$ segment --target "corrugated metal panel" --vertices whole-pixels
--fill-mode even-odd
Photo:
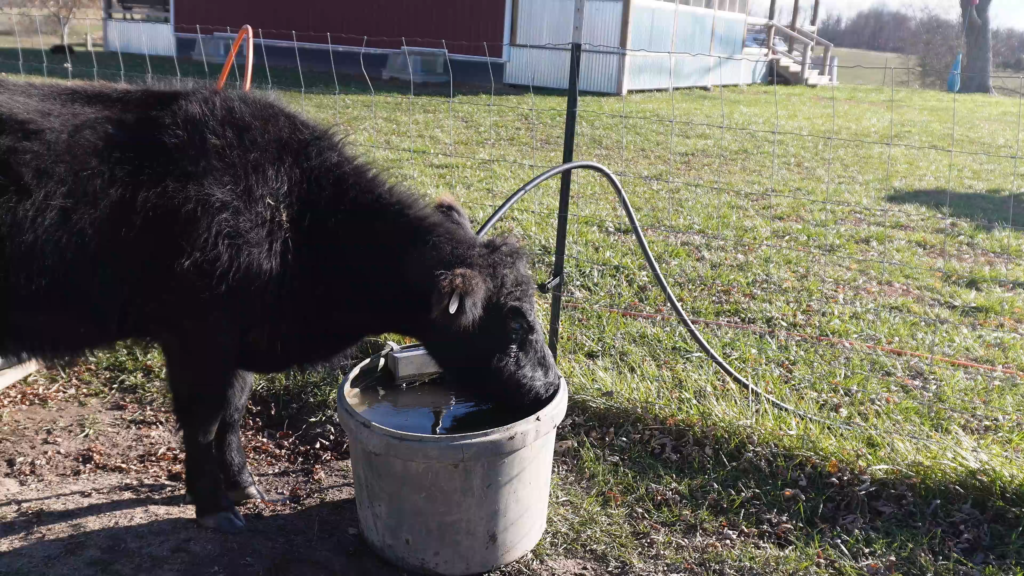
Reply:
[[[515,24],[516,36],[516,45],[567,45],[571,40],[574,5],[574,0],[519,0],[518,8],[518,18]],[[591,23],[585,19],[584,34]]]
[[[681,79],[692,82],[681,85],[679,76],[675,77],[677,87],[690,86],[744,85],[742,84],[761,83],[766,81],[768,70],[768,61],[763,58],[747,55],[745,56],[734,56],[718,58],[714,57],[703,57],[700,66],[696,62],[691,66],[690,75]]]
[[[714,86],[721,85],[735,85],[744,83],[742,78],[743,64],[741,60],[728,58],[713,58],[711,61],[711,68],[709,76],[710,84]]]
[[[710,53],[714,10],[682,6],[654,0],[634,0],[630,34],[630,52],[627,64],[627,89],[635,90],[667,89],[672,82],[677,87],[708,86],[713,61],[705,55]],[[673,20],[675,25],[673,41]],[[669,51],[675,52],[670,58]]]
[[[630,48],[627,64],[627,89],[632,90],[667,89],[671,83],[676,87],[686,87],[745,84],[763,77],[765,66],[741,60],[746,29],[745,15],[681,5],[655,0],[633,0],[634,11],[631,25]],[[674,42],[672,25],[675,20]],[[674,53],[670,58],[669,46]],[[715,58],[716,54],[728,58]]]
[[[618,90],[623,56],[619,54],[606,52],[586,52],[582,55],[581,64],[580,91],[615,94]]]
[[[744,62],[741,60],[746,36],[746,18],[744,14],[719,11],[714,16],[714,35],[711,51],[712,55],[727,56],[727,58],[716,58],[711,61],[710,85],[736,85],[750,82],[750,76],[744,76]]]
[[[621,44],[622,18],[623,4],[621,0],[591,0],[587,2],[584,20],[584,28],[583,41],[586,49],[619,52]]]
[[[504,82],[508,84],[526,86],[567,89],[568,85],[568,70],[570,54],[567,50],[532,48],[512,46],[509,61],[505,67]]]
[[[203,33],[224,32],[228,26],[235,31],[241,24],[249,24],[255,30],[262,30],[264,39],[290,41],[294,30],[299,42],[326,44],[326,33],[331,33],[331,42],[336,45],[361,46],[365,35],[370,37],[368,44],[372,48],[401,49],[401,38],[405,38],[408,46],[440,49],[442,38],[451,53],[471,56],[501,55],[504,38],[505,0],[377,0],[370,2],[363,0],[293,0],[289,2],[273,0],[174,0],[175,32],[194,35],[197,25],[204,26]],[[483,44],[488,44],[486,53]]]
[[[741,60],[746,29],[744,15],[653,0],[634,0],[626,69],[628,90],[667,89],[672,82],[676,87],[743,84],[761,80],[765,70],[765,65]],[[505,83],[564,89],[568,87],[568,51],[565,47],[570,43],[574,0],[520,0],[516,29],[518,47],[513,47],[505,73]],[[581,90],[609,93],[617,93],[623,57],[615,47],[620,45],[622,10],[621,0],[589,0],[584,25],[585,50],[581,73]]]
[[[569,45],[571,40],[574,4],[574,0],[520,0],[518,18],[516,22],[517,45],[512,48],[509,61],[505,68],[505,82],[509,84],[560,89],[568,89]],[[620,38],[621,34],[622,0],[589,0],[586,5],[583,36],[584,52],[581,62],[580,90],[590,92],[617,93],[621,68]]]
[[[157,56],[175,56],[176,43],[171,24],[148,22],[104,19],[104,49],[113,52],[118,50],[123,53],[146,54]]]
[[[668,87],[670,58],[668,54],[663,55],[640,53],[632,53],[628,56],[627,65],[627,90],[646,90],[663,89]]]
[[[712,28],[714,23],[715,14],[713,10],[701,8],[679,6],[676,16],[677,27],[673,50],[678,53],[701,54],[709,54],[711,49]]]
[[[630,32],[630,50],[660,52],[672,51],[696,54],[708,54],[711,49],[712,26],[715,18],[715,11],[707,9],[684,6],[677,7],[671,3],[654,0],[634,0]],[[675,12],[675,39],[673,43],[673,12]]]
[[[571,39],[573,0],[519,0],[516,20],[514,24],[516,46],[511,47],[508,63],[505,68],[504,80],[507,84],[552,88],[568,88],[568,76],[569,52],[554,46],[566,46]]]
[[[714,41],[712,54],[721,55],[742,55],[746,33],[746,20],[745,15],[725,12],[718,12],[715,17]]]
[[[666,54],[633,54],[629,56],[627,74],[629,90],[643,90],[668,89],[671,80],[677,88],[686,87],[707,86],[711,83],[716,84],[718,79],[716,59],[709,56],[697,56],[682,54],[671,55],[672,73],[668,73],[670,56]]]
[[[630,40],[628,48],[637,51],[668,52],[671,48],[673,25],[672,19],[675,6],[665,2],[648,0],[633,2],[633,13],[630,25]]]
[[[505,66],[504,82],[508,84],[541,88],[568,89],[570,51],[563,49],[547,49],[512,46],[509,62]],[[580,75],[580,91],[612,94],[617,93],[621,68],[621,54],[603,52],[585,51],[582,56]]]
[[[571,41],[575,0],[519,0],[518,18],[515,24],[517,32],[516,45],[568,45]],[[583,42],[587,49],[617,50],[620,45],[622,12],[622,0],[590,0],[585,5]]]

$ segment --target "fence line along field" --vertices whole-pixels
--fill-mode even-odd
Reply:
[[[876,86],[891,83],[890,71],[898,86],[909,88],[939,87],[948,76],[948,69],[932,70],[923,70],[919,57],[903,54],[848,48],[837,48],[832,51],[838,58],[844,72],[842,80],[842,84],[872,85]],[[1012,96],[1021,94],[1020,74],[1010,71],[996,69],[992,78],[993,86],[999,94]]]
[[[902,572],[952,571],[966,565],[1006,567],[1022,558],[1018,540],[1024,484],[1021,462],[1024,355],[1024,208],[1020,201],[1021,98],[966,96],[907,87],[906,70],[847,68],[841,55],[839,76],[872,74],[877,81],[817,88],[765,85],[608,96],[581,95],[575,157],[605,164],[621,178],[657,259],[678,297],[712,344],[738,371],[781,400],[840,428],[797,418],[732,385],[695,347],[672,315],[640,255],[612,190],[595,174],[574,174],[564,299],[559,364],[571,387],[574,407],[566,424],[547,544],[537,554],[582,556],[613,564],[676,563],[785,572],[804,569],[883,570],[890,555]],[[525,87],[410,84],[292,67],[268,67],[257,58],[255,85],[310,117],[333,126],[365,160],[409,187],[429,195],[454,194],[479,224],[515,189],[545,169],[561,163],[566,94]],[[207,78],[203,62],[84,51],[44,67],[40,51],[16,53],[7,39],[0,51],[0,71],[11,77],[121,81],[166,84]],[[547,281],[553,256],[558,185],[548,182],[513,209],[494,233],[514,233],[533,254],[537,282]],[[292,399],[322,418],[331,413],[337,379],[327,373],[297,372],[261,378],[258,394]],[[96,360],[114,364],[118,352],[107,352]],[[970,531],[984,514],[984,536]]]

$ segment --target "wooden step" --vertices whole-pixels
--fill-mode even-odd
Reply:
[[[831,84],[831,78],[819,70],[808,69],[806,77],[802,74],[803,70],[802,63],[797,63],[792,59],[787,57],[783,57],[776,62],[776,69],[780,75],[784,77],[794,84],[801,84],[814,87]]]
[[[831,78],[817,73],[813,74],[815,75],[810,75],[807,79],[807,85],[814,87],[818,86],[827,85],[831,84]]]

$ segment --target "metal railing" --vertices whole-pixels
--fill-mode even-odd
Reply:
[[[799,79],[801,83],[807,83],[810,78],[817,75],[817,71],[812,71],[811,64],[815,47],[819,45],[824,48],[822,74],[829,77],[830,73],[833,44],[825,40],[806,28],[797,26],[795,31],[773,21],[767,21],[763,24],[767,29],[767,49],[770,57],[778,57],[777,65],[784,57],[800,64],[800,72]],[[790,41],[791,51],[784,50],[774,45],[774,41],[777,34],[784,36]]]

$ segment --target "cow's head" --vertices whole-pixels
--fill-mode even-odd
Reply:
[[[535,314],[535,284],[525,254],[514,241],[504,238],[477,240],[467,215],[452,199],[442,199],[436,206],[437,211],[471,237],[473,256],[466,267],[437,271],[433,298],[431,328],[422,340],[429,353],[455,384],[512,410],[537,410],[558,388],[560,379],[553,357],[546,344],[543,329]]]

